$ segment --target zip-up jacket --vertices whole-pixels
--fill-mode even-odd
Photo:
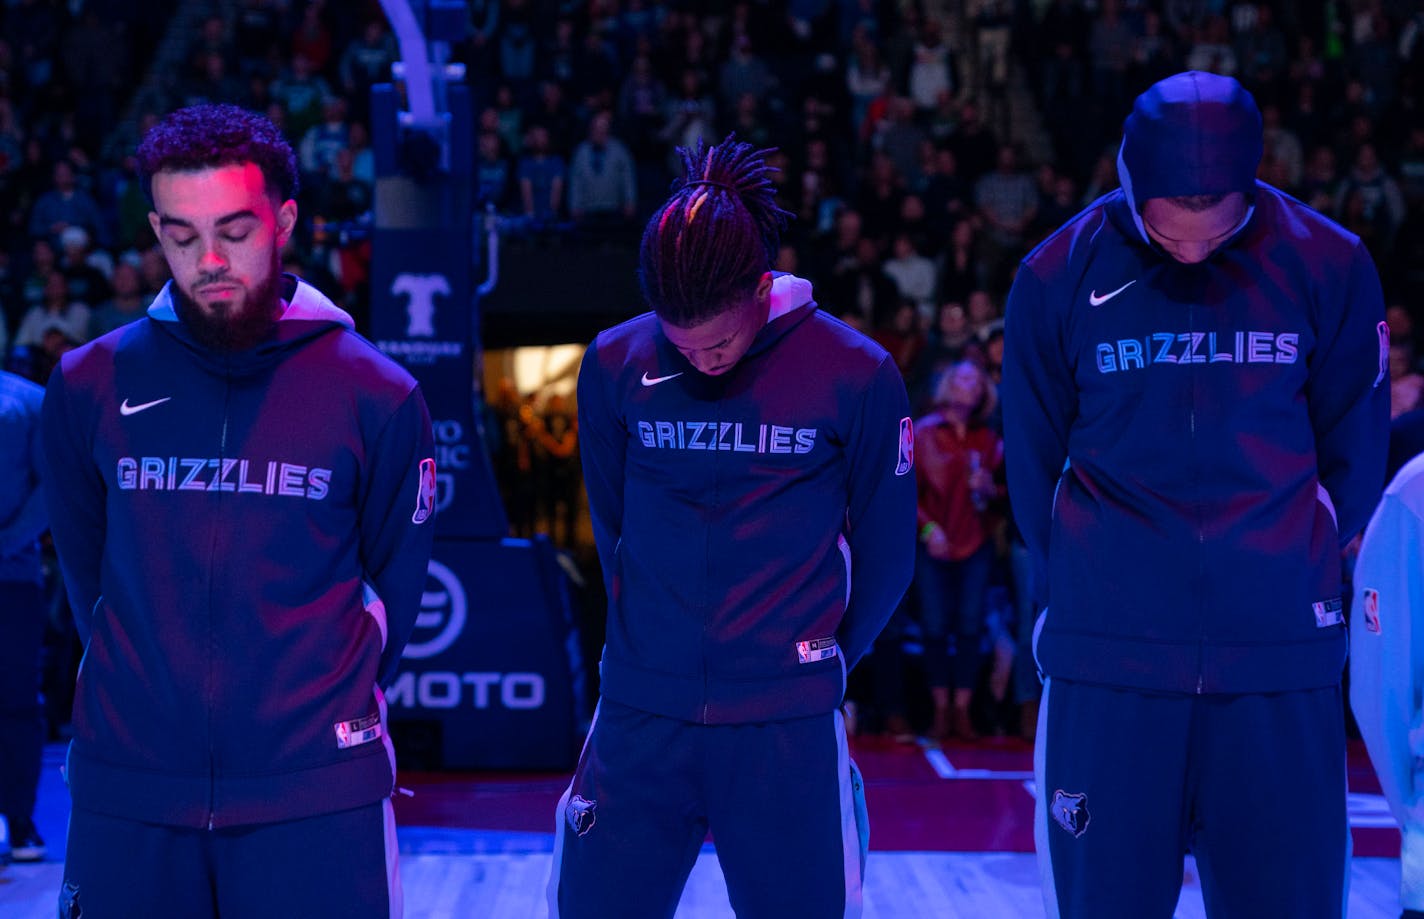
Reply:
[[[1424,455],[1407,462],[1388,487],[1366,530],[1353,574],[1354,600],[1351,616],[1350,696],[1352,708],[1386,799],[1403,832],[1401,851],[1401,906],[1407,910],[1424,910],[1424,783],[1424,710],[1419,702],[1424,691]]]
[[[1380,284],[1370,257],[1358,237],[1253,176],[1261,145],[1256,106],[1234,80],[1192,73],[1162,83],[1185,90],[1191,102],[1145,94],[1128,121],[1118,165],[1122,187],[1093,203],[1023,259],[1007,304],[1003,397],[1007,468],[1014,512],[1042,580],[1036,595],[1048,602],[1035,644],[1040,669],[1051,677],[1152,690],[1213,693],[1278,691],[1337,685],[1346,655],[1339,550],[1367,521],[1382,486],[1388,426],[1387,335]],[[1146,198],[1243,191],[1253,203],[1232,236],[1202,264],[1180,264],[1151,241],[1138,210]]]
[[[846,672],[869,647],[907,588],[913,569],[915,506],[911,423],[905,387],[892,359],[881,347],[815,307],[809,282],[784,274],[773,281],[770,315],[745,356],[723,376],[703,376],[667,341],[654,314],[644,314],[599,335],[584,357],[577,386],[581,450],[596,541],[608,588],[609,616],[601,674],[605,697],[659,715],[700,723],[737,723],[783,719],[829,712],[843,701]]]
[[[417,614],[432,545],[433,447],[429,415],[414,379],[353,331],[348,317],[311,287],[287,276],[287,305],[269,340],[245,352],[224,354],[200,347],[176,318],[169,285],[141,319],[63,357],[48,386],[43,411],[47,503],[61,568],[85,650],[77,685],[67,777],[76,806],[133,820],[207,828],[286,820],[365,805],[391,794],[395,771],[379,682],[392,676]]]
[[[43,389],[30,381],[14,374],[0,370],[0,458],[0,554],[0,581],[23,582],[41,582],[43,577],[38,540],[47,526],[41,490],[41,474],[44,467],[41,448],[40,417]]]

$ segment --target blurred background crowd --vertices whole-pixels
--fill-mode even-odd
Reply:
[[[994,391],[1002,356],[1002,307],[1018,259],[1057,225],[1117,184],[1116,148],[1131,99],[1160,77],[1189,67],[1236,76],[1257,96],[1267,131],[1259,176],[1334,218],[1366,241],[1384,281],[1394,342],[1389,369],[1396,416],[1420,409],[1424,382],[1414,348],[1424,292],[1424,0],[601,0],[469,0],[470,37],[455,48],[476,106],[478,199],[498,212],[509,244],[546,250],[550,266],[574,245],[611,246],[607,271],[632,274],[637,234],[676,176],[675,147],[728,135],[776,149],[781,205],[795,214],[776,266],[812,279],[820,306],[870,334],[896,357],[924,426],[948,429],[958,501],[946,547],[922,551],[915,587],[854,687],[863,731],[959,738],[1025,732],[1033,716],[1037,684],[1026,645],[1033,616],[1024,558],[1004,496]],[[197,101],[229,102],[264,112],[283,129],[301,159],[300,226],[285,267],[315,282],[369,328],[369,243],[346,229],[369,222],[374,188],[369,86],[389,80],[399,52],[377,0],[4,0],[0,13],[0,350],[6,367],[41,382],[64,351],[137,318],[166,279],[132,156],[138,137],[163,112]],[[513,361],[488,355],[486,437],[515,534],[548,531],[597,579],[580,485],[570,361],[556,378],[530,380],[502,373]],[[58,724],[68,700],[59,688],[50,693]],[[600,621],[590,614],[589,645],[601,644]]]

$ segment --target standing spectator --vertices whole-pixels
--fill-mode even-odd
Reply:
[[[112,271],[112,261],[107,252],[95,252],[91,250],[88,234],[80,227],[72,226],[61,232],[61,251],[58,267],[68,283],[68,294],[70,298],[85,305],[91,309],[107,298],[110,288],[106,270],[101,270],[100,264],[108,271]]]
[[[53,374],[43,407],[47,507],[64,582],[86,652],[76,694],[67,777],[72,800],[60,911],[133,916],[228,913],[384,917],[401,913],[393,811],[394,767],[380,686],[392,680],[415,621],[431,549],[436,473],[429,416],[416,381],[351,330],[351,320],[313,287],[277,273],[280,251],[296,225],[296,156],[269,121],[230,106],[204,106],[173,113],[145,136],[138,156],[153,199],[151,223],[175,276],[142,323],[67,355]],[[230,487],[210,493],[182,487],[211,465]]]
[[[885,273],[895,284],[900,298],[911,301],[919,314],[916,323],[927,326],[932,318],[938,281],[934,262],[919,251],[916,241],[908,232],[901,231],[893,238],[891,258],[885,261],[883,268]]]
[[[301,137],[298,152],[303,181],[318,185],[333,168],[337,151],[349,147],[350,133],[347,117],[346,101],[341,96],[333,96],[323,100],[321,122],[310,127]]]
[[[525,153],[518,163],[518,178],[521,201],[524,215],[539,225],[551,224],[559,219],[564,199],[567,170],[563,158],[550,152],[548,130],[542,125],[537,124],[530,127],[526,135]]]
[[[932,738],[972,741],[978,737],[970,716],[970,703],[979,668],[984,596],[994,552],[985,512],[998,492],[992,476],[1002,463],[1003,451],[999,436],[987,425],[997,403],[996,391],[979,365],[961,360],[940,373],[934,387],[933,410],[915,422],[919,541],[914,582],[919,592],[921,625],[925,640],[924,663],[933,702]]]
[[[1386,252],[1405,216],[1405,208],[1403,196],[1397,183],[1386,171],[1378,156],[1374,143],[1366,143],[1359,146],[1350,170],[1336,189],[1333,212],[1338,220],[1346,218],[1346,208],[1352,195],[1358,195],[1359,218],[1372,227],[1382,246],[1378,251]]]
[[[363,28],[360,39],[351,42],[342,53],[338,67],[339,77],[344,97],[353,103],[353,117],[360,121],[365,119],[369,105],[370,90],[373,85],[389,79],[392,64],[399,58],[399,50],[395,40],[382,19],[371,19]]]
[[[53,187],[36,201],[29,217],[29,231],[31,236],[48,238],[52,244],[58,244],[60,235],[66,227],[80,226],[102,245],[107,239],[103,217],[97,203],[87,191],[79,187],[73,164],[67,160],[60,160],[52,167]]]
[[[1345,744],[1340,677],[1346,649],[1340,555],[1379,499],[1388,432],[1384,303],[1371,259],[1356,237],[1255,177],[1262,151],[1261,116],[1251,95],[1235,79],[1190,71],[1164,79],[1138,98],[1125,124],[1120,157],[1122,188],[1091,205],[1021,263],[1009,297],[1003,391],[1010,496],[1042,590],[1036,656],[1046,680],[1038,739],[1036,831],[1049,913],[1098,919],[1168,915],[1180,895],[1184,838],[1191,837],[1206,901],[1235,916],[1340,917],[1347,863]],[[1288,823],[1293,831],[1257,846],[1261,831]]]
[[[47,525],[40,480],[47,467],[41,450],[40,415],[43,390],[30,381],[0,369],[0,653],[0,814],[7,822],[10,845],[9,858],[19,863],[43,860],[47,848],[32,819],[40,771],[43,735],[39,702],[40,658],[47,608],[39,540]]]
[[[288,70],[271,85],[271,98],[280,108],[284,116],[284,132],[287,136],[301,138],[310,127],[320,122],[324,104],[333,94],[328,84],[305,54],[293,54]]]
[[[636,207],[636,178],[632,159],[626,148],[611,132],[611,114],[601,111],[592,118],[587,139],[575,150],[569,170],[569,202],[571,215],[575,220],[625,223],[633,217]]]

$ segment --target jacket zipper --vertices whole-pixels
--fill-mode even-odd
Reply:
[[[1202,605],[1204,601],[1204,585],[1206,581],[1204,569],[1205,541],[1202,507],[1198,502],[1195,507],[1196,517],[1196,532],[1198,543],[1196,584],[1199,609],[1199,629],[1196,694],[1203,694],[1206,632],[1206,612]],[[1198,384],[1200,369],[1193,363],[1191,374],[1191,399],[1189,413],[1189,431],[1193,461],[1199,461],[1196,426],[1196,411],[1199,395]],[[1188,335],[1195,336],[1195,305],[1188,305]]]
[[[719,485],[720,458],[714,453],[712,460],[712,476],[711,505],[708,510],[708,518],[704,522],[704,598],[702,614],[702,637],[700,650],[703,697],[701,723],[709,724],[710,694],[710,683],[708,657],[708,647],[710,630],[711,590],[711,547],[712,529],[710,519],[711,511],[716,508],[720,496]],[[720,437],[722,418],[722,402],[719,398],[716,424],[717,430],[714,436],[714,448]]]
[[[207,706],[209,760],[209,802],[207,828],[211,832],[215,826],[216,758],[214,733],[216,636],[214,621],[214,596],[216,577],[218,535],[219,531],[218,515],[215,514],[211,532],[209,574],[208,629],[208,683]],[[231,372],[225,378],[224,398],[218,460],[218,473],[220,478],[226,454],[231,391]],[[214,501],[220,502],[222,492],[220,488],[214,493]]]

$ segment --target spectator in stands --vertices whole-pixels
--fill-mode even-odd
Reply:
[[[1391,338],[1389,357],[1389,371],[1391,395],[1391,419],[1424,406],[1424,376],[1416,366],[1415,349],[1413,339],[1406,336],[1397,339]]]
[[[153,298],[143,292],[141,275],[136,264],[137,259],[123,259],[115,267],[112,280],[112,296],[96,308],[91,314],[88,326],[89,335],[96,338],[113,330],[143,317],[146,308]]]
[[[1374,143],[1365,143],[1358,148],[1351,168],[1335,191],[1333,212],[1337,220],[1345,220],[1352,195],[1357,195],[1356,213],[1350,215],[1370,228],[1368,232],[1379,240],[1377,251],[1385,252],[1392,244],[1394,235],[1404,220],[1405,212],[1404,200],[1398,185],[1381,164]]]
[[[106,251],[92,252],[88,234],[80,226],[70,226],[61,233],[61,251],[58,267],[68,283],[68,294],[70,298],[84,304],[91,309],[108,297],[109,291],[108,273],[112,270],[112,259]],[[97,265],[105,265],[107,270],[101,269]]]
[[[69,296],[69,285],[64,275],[58,271],[52,271],[47,277],[44,288],[44,300],[41,304],[27,311],[15,336],[15,345],[36,348],[44,345],[47,332],[58,330],[66,338],[78,344],[88,340],[89,307]]]
[[[530,126],[526,134],[525,152],[518,163],[518,179],[520,196],[524,215],[536,224],[547,225],[559,219],[564,199],[567,171],[563,158],[550,152],[548,130],[541,123]]]
[[[330,172],[334,164],[337,151],[349,147],[350,131],[346,118],[347,108],[346,100],[339,96],[332,96],[322,101],[322,120],[308,129],[301,137],[298,150],[303,183],[319,184]]]
[[[360,39],[350,43],[341,54],[338,69],[340,83],[345,98],[352,106],[353,116],[363,120],[368,110],[371,86],[389,79],[391,66],[399,57],[399,50],[395,39],[381,18],[373,18],[363,27]]]
[[[975,202],[978,212],[985,219],[986,258],[991,277],[997,283],[1005,271],[1004,260],[1014,259],[1024,251],[1028,230],[1035,218],[1038,206],[1038,192],[1032,176],[1019,168],[1017,149],[1011,144],[1006,144],[998,150],[996,169],[980,178],[975,186]]]
[[[284,117],[283,129],[286,136],[302,137],[307,129],[320,122],[325,101],[333,95],[328,83],[305,54],[295,53],[291,59],[289,69],[271,85],[271,97],[280,108]]]
[[[103,218],[97,203],[89,193],[78,186],[74,165],[66,159],[54,163],[52,173],[53,187],[36,201],[29,219],[29,233],[35,237],[45,236],[56,245],[64,229],[71,226],[81,227],[102,244],[107,242]]]
[[[477,140],[477,156],[475,165],[476,185],[476,200],[480,209],[491,204],[499,211],[508,211],[515,185],[512,166],[498,134],[493,131],[486,130],[479,133]]]
[[[917,311],[916,325],[928,326],[933,316],[936,292],[938,285],[935,263],[919,250],[917,242],[910,232],[903,230],[895,234],[892,244],[891,257],[885,261],[883,271],[894,282],[900,299],[912,301]]]
[[[577,221],[626,226],[636,212],[636,178],[634,165],[626,146],[611,133],[611,113],[599,112],[591,119],[587,139],[575,150],[569,169],[569,203],[571,216]]]
[[[1003,462],[1002,440],[987,424],[997,402],[997,393],[980,366],[963,360],[942,371],[935,384],[932,411],[915,422],[919,542],[914,583],[919,593],[921,630],[924,636],[924,664],[933,702],[933,739],[971,741],[979,737],[970,715],[970,703],[979,668],[984,595],[994,554],[986,511],[998,492],[993,473]]]
[[[851,127],[856,136],[861,136],[862,127],[872,101],[893,89],[891,70],[884,61],[879,47],[870,36],[870,30],[862,26],[856,29],[852,42],[852,54],[846,69],[846,81],[852,107],[850,114]]]
[[[919,113],[927,115],[937,107],[940,93],[946,91],[953,95],[958,95],[960,84],[956,62],[953,53],[943,38],[941,21],[932,15],[925,18],[918,31],[912,52],[913,56],[908,75],[908,93]]]

